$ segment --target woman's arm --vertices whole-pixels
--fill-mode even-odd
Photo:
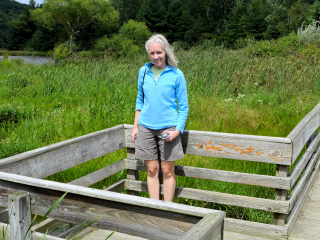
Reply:
[[[135,143],[136,141],[136,137],[138,134],[138,121],[141,110],[136,110],[135,112],[135,116],[133,129],[132,133],[131,137],[132,135],[132,139]]]

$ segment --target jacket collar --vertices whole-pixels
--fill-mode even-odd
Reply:
[[[148,70],[151,70],[152,62],[148,62],[150,63],[146,63],[145,65]],[[174,70],[175,68],[172,66],[168,64],[165,70],[164,71],[170,70]]]

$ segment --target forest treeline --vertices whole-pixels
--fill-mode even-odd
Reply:
[[[320,1],[310,0],[160,0],[156,1],[147,0],[44,0],[44,4],[36,5],[34,0],[30,0],[29,5],[21,4],[12,0],[0,0],[0,47],[10,50],[45,51],[51,50],[60,44],[64,44],[75,51],[91,50],[108,51],[112,52],[121,49],[121,45],[131,45],[135,48],[143,46],[146,37],[152,33],[163,33],[170,42],[177,42],[182,48],[186,49],[208,40],[212,40],[215,44],[235,48],[240,46],[241,39],[252,38],[259,40],[268,40],[280,38],[298,30],[303,24],[307,25],[320,19]]]

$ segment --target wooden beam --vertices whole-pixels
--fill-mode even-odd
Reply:
[[[164,202],[158,200],[142,199],[150,202],[154,202],[157,208],[150,208],[142,206],[118,202],[90,197],[72,193],[68,193],[61,203],[50,213],[49,217],[60,220],[77,224],[80,224],[89,218],[94,219],[99,218],[99,220],[91,226],[102,229],[116,230],[120,232],[131,234],[151,239],[176,239],[182,236],[187,232],[203,218],[187,214],[188,210],[197,214],[203,215],[204,209]],[[33,186],[28,186],[24,184],[13,183],[2,180],[0,186],[0,206],[7,207],[7,195],[19,188],[27,189],[30,194],[32,205],[32,213],[37,213],[40,215],[44,215],[57,199],[61,196],[62,192],[54,190],[45,189]],[[205,210],[208,214],[213,213],[217,215],[226,214],[219,211],[209,210]],[[167,211],[162,208],[165,204],[175,211]],[[139,198],[141,197],[129,196],[131,198]],[[99,190],[106,194],[107,192]],[[221,220],[220,217],[215,220]]]
[[[175,197],[178,197],[191,199],[217,203],[249,208],[281,213],[288,214],[290,206],[288,201],[279,201],[267,199],[257,198],[245,196],[229,194],[202,190],[187,188],[180,187],[176,187],[175,193]],[[138,191],[142,191],[147,192],[147,187],[146,182],[136,181],[132,181],[128,180],[127,184],[124,185],[129,189]],[[163,192],[163,188],[161,188],[161,192]]]
[[[288,190],[279,189],[275,189],[275,200],[277,201],[281,201],[286,202],[288,194]],[[276,176],[279,177],[287,177],[288,175],[289,168],[288,166],[280,165],[276,165]],[[274,215],[274,224],[277,225],[283,226],[285,224],[286,214],[275,212]]]
[[[287,240],[288,238],[288,227],[286,226],[280,226],[269,224],[260,223],[256,222],[252,222],[238,219],[229,218],[225,218],[224,225],[224,229],[225,231],[241,233],[251,236],[252,237],[247,239],[259,239],[263,238],[270,239],[276,239]]]
[[[286,226],[288,226],[288,235],[290,235],[291,231],[292,231],[295,224],[301,211],[308,196],[316,180],[319,177],[320,165],[319,157],[316,165],[306,184],[304,184],[304,188],[302,192],[299,195],[299,196],[298,200],[294,202],[294,207],[290,213],[288,217]],[[289,201],[292,202],[291,198]]]
[[[291,188],[292,188],[304,170],[306,166],[310,161],[311,158],[318,158],[320,154],[320,150],[319,149],[315,152],[316,149],[320,141],[320,133],[317,134],[317,135],[310,144],[306,151],[300,159],[299,161],[291,172],[290,176],[291,180]]]
[[[320,101],[299,123],[289,134],[287,138],[291,140],[293,144],[292,163],[293,164],[303,148],[312,135],[320,125]]]
[[[175,174],[178,176],[182,176],[196,178],[211,180],[219,181],[236,183],[243,184],[260,186],[283,189],[290,190],[291,188],[291,179],[288,177],[280,177],[261,175],[235,172],[211,169],[192,167],[176,165],[175,168]],[[128,169],[146,171],[146,168],[144,162],[137,160],[124,159],[126,165]]]
[[[259,136],[236,134],[210,132],[187,130],[185,130],[182,136],[182,144],[186,153],[195,155],[234,159],[252,161],[270,163],[274,164],[291,165],[292,151],[292,145],[291,140],[286,138],[272,137]],[[135,145],[131,138],[132,126],[124,124],[125,132],[126,146],[134,149]]]
[[[121,125],[112,128],[93,133],[41,148],[7,158],[1,160],[0,165],[0,171],[39,178],[43,178],[80,164],[123,148],[125,146],[125,142],[123,132],[123,126]]]
[[[116,173],[121,171],[125,169],[123,160],[120,160],[103,168],[91,173],[87,175],[70,182],[68,183],[70,184],[88,187],[102,180],[111,176]]]
[[[179,240],[216,240],[219,236],[219,239],[223,239],[223,223],[225,216],[226,215],[220,215],[213,213],[212,214],[208,214],[186,233],[183,237],[179,238]]]
[[[289,197],[290,204],[292,209],[303,191],[308,181],[310,176],[313,172],[314,171],[314,167],[319,161],[320,151],[320,147],[318,147],[318,148],[314,154],[311,158],[307,165],[303,174],[299,180],[295,187],[291,193]]]
[[[115,183],[104,189],[104,190],[114,192],[121,192],[124,188],[126,180],[124,179],[121,180]]]
[[[31,224],[31,213],[30,196],[27,192],[21,191],[17,191],[10,194],[9,193],[8,200],[8,208],[10,212],[10,233],[11,239],[18,240],[30,239],[31,235],[31,231],[28,231],[29,227]]]
[[[66,192],[89,197],[111,201],[115,202],[120,203],[161,210],[166,211],[171,211],[199,217],[203,217],[207,214],[216,211],[208,209],[194,207],[166,202],[135,196],[131,196],[124,194],[117,193],[96,189],[63,183],[40,179],[33,178],[9,173],[0,172],[0,187],[9,187],[29,192],[33,191],[34,188],[41,189],[41,191],[49,190],[53,190],[62,193]]]
[[[126,165],[127,164],[125,164],[127,171],[127,179],[130,180],[139,180],[139,171],[136,169],[128,169]],[[134,160],[135,158],[135,148],[133,148],[127,147],[127,158],[130,159]],[[131,195],[139,196],[139,192],[135,191],[128,190],[127,192],[130,196]]]

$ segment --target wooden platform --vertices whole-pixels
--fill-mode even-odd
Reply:
[[[320,199],[320,178],[319,175],[301,212],[292,232],[289,237],[289,240],[301,240],[320,239],[320,203],[319,205]]]

